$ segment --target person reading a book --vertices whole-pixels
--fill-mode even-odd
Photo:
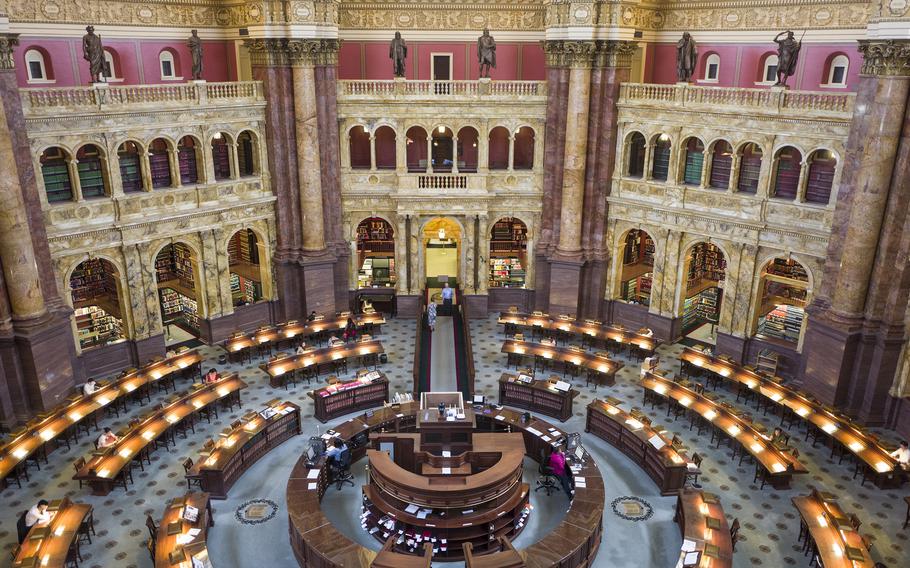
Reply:
[[[306,351],[306,344],[305,342],[301,342],[301,344],[297,347],[296,352],[297,355],[301,355],[305,353]]]
[[[358,332],[357,326],[353,319],[349,317],[345,326],[342,337],[345,342],[357,340],[356,339]]]
[[[30,528],[37,524],[47,524],[51,519],[51,515],[48,511],[49,501],[42,499],[26,513],[25,522],[26,527]]]
[[[83,391],[85,395],[90,395],[94,393],[97,389],[97,385],[94,380],[90,380],[85,383],[83,387]]]
[[[315,310],[308,315],[306,321],[309,322],[315,321],[317,314]]]
[[[900,443],[899,448],[888,455],[897,460],[899,466],[905,471],[910,471],[910,443],[905,440]]]
[[[220,378],[218,373],[216,369],[212,368],[206,374],[203,379],[203,383],[212,383],[217,382]]]
[[[111,446],[115,444],[119,439],[117,435],[112,432],[111,428],[105,426],[103,433],[98,437],[97,444],[98,448],[106,448]]]

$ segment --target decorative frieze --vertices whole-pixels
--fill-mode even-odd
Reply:
[[[413,0],[402,3],[352,0],[342,2],[339,18],[340,29],[363,30],[408,30],[475,31],[483,29],[494,31],[517,31],[524,32],[545,29],[546,3],[542,0]]]
[[[866,75],[910,77],[910,40],[859,40],[858,49],[863,57],[863,62],[861,73]]]
[[[339,51],[341,46],[341,40],[333,39],[299,39],[277,38],[246,39],[245,46],[249,49],[252,66],[286,66],[309,65],[336,65]]]

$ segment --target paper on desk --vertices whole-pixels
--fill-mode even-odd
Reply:
[[[443,467],[442,470],[442,474],[449,475],[447,474],[451,474],[451,468],[449,467]]]
[[[398,418],[400,418],[404,417],[404,414],[396,414],[397,419]]]
[[[316,479],[319,477],[320,471],[319,469],[312,469],[308,471],[307,479]]]
[[[406,507],[405,511],[410,514],[412,514],[418,511],[419,507],[417,505],[411,504]]]
[[[686,553],[683,563],[684,566],[692,566],[696,565],[699,561],[699,551],[691,552]]]
[[[308,486],[308,490],[315,490],[318,488],[318,484],[316,483],[309,483]]]
[[[198,528],[193,528],[188,531],[188,535],[192,537],[195,537],[202,532],[202,529]]]
[[[455,421],[455,417],[453,416],[447,416],[446,419],[446,421]]]
[[[546,435],[542,435],[541,437],[542,441],[546,442],[550,442],[551,440],[551,438],[550,437]]]
[[[442,453],[442,457],[446,458],[450,458],[451,456],[451,451],[445,450],[443,450]]]
[[[652,436],[648,440],[655,449],[658,450],[662,449],[666,444],[662,438],[656,434]]]
[[[681,549],[684,552],[690,552],[696,550],[696,542],[689,539],[684,539]]]
[[[502,415],[498,415],[494,417],[496,418],[494,419],[499,420],[503,420],[506,418]]]
[[[417,514],[418,519],[425,519],[428,515],[430,511],[425,509],[421,509]]]
[[[530,428],[530,427],[526,429],[526,431],[532,434],[537,436],[541,436],[542,434],[541,432],[533,428]]]

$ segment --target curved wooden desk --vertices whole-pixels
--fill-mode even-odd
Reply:
[[[162,519],[159,524],[154,553],[155,559],[154,564],[155,568],[168,568],[189,566],[191,556],[203,561],[208,558],[206,543],[208,528],[215,526],[208,493],[189,493],[182,497],[175,498],[167,505]],[[191,506],[198,509],[198,516],[195,522],[186,521],[183,516],[186,506]],[[192,537],[190,531],[197,532],[199,533]]]
[[[802,522],[801,534],[805,530],[815,544],[822,565],[826,568],[870,568],[875,564],[863,541],[862,537],[851,524],[848,515],[839,505],[833,495],[819,492],[814,490],[811,495],[794,497],[790,500],[801,516]]]
[[[334,527],[321,510],[320,501],[328,482],[327,469],[322,460],[310,467],[302,457],[292,471],[287,488],[287,497],[291,545],[300,566],[307,568],[367,568],[378,554],[350,540]],[[589,566],[599,548],[605,495],[602,476],[595,462],[588,458],[577,475],[586,479],[585,487],[576,485],[576,492],[563,522],[544,538],[520,553],[528,566],[571,568]],[[371,433],[392,432],[414,432],[418,408],[417,403],[407,403],[396,407],[380,408],[369,416],[365,414],[334,426],[335,433],[349,443],[355,461],[366,455],[366,444]],[[536,460],[540,457],[539,451],[565,439],[566,433],[535,417],[526,422],[522,420],[522,412],[506,408],[475,411],[476,425],[475,433],[511,431],[521,433],[528,456]]]
[[[82,523],[91,517],[93,509],[90,504],[74,503],[65,498],[60,501],[52,501],[47,510],[54,515],[46,525],[35,525],[30,529],[25,541],[13,552],[13,567],[33,568],[38,567],[65,568],[69,549],[76,542]]]
[[[554,318],[546,314],[537,315],[517,312],[501,312],[497,323],[509,326],[563,332],[604,341],[617,343],[636,347],[646,353],[652,353],[662,343],[652,336],[636,332],[620,326],[615,326],[592,320],[578,320],[559,318]]]
[[[684,541],[680,557],[684,558],[687,552],[697,554],[698,562],[691,565],[700,568],[731,568],[733,564],[733,546],[729,527],[718,497],[714,495],[690,488],[685,488],[679,491],[675,520],[679,525]]]
[[[293,354],[281,355],[271,358],[266,364],[261,364],[260,368],[270,376],[270,386],[275,387],[281,386],[283,376],[287,373],[309,368],[315,368],[318,374],[319,365],[331,363],[344,359],[360,357],[375,357],[385,352],[380,340],[369,339],[318,349],[314,349],[300,355]]]
[[[291,341],[299,337],[306,337],[322,332],[343,330],[346,326],[348,317],[352,318],[357,326],[361,328],[366,325],[379,326],[386,323],[381,313],[373,313],[320,319],[310,322],[299,322],[295,321],[280,323],[274,326],[265,326],[250,334],[236,333],[223,343],[223,347],[230,355],[238,354],[244,350],[274,343],[276,345],[283,341]]]
[[[503,342],[501,352],[508,354],[511,362],[514,358],[532,357],[574,365],[581,368],[604,375],[610,382],[614,379],[616,372],[623,368],[624,364],[611,359],[604,353],[592,353],[577,347],[562,347],[520,340],[508,339]]]

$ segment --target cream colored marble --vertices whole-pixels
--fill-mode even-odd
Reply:
[[[587,152],[591,71],[589,67],[575,66],[570,70],[565,137],[564,164],[560,218],[560,233],[557,251],[564,254],[577,254],[581,249],[582,214],[584,202],[585,169]]]
[[[304,250],[321,252],[325,247],[322,191],[317,116],[317,105],[315,87],[314,69],[311,63],[301,64],[292,66],[292,77],[294,89],[294,105],[295,109],[298,176]]]

